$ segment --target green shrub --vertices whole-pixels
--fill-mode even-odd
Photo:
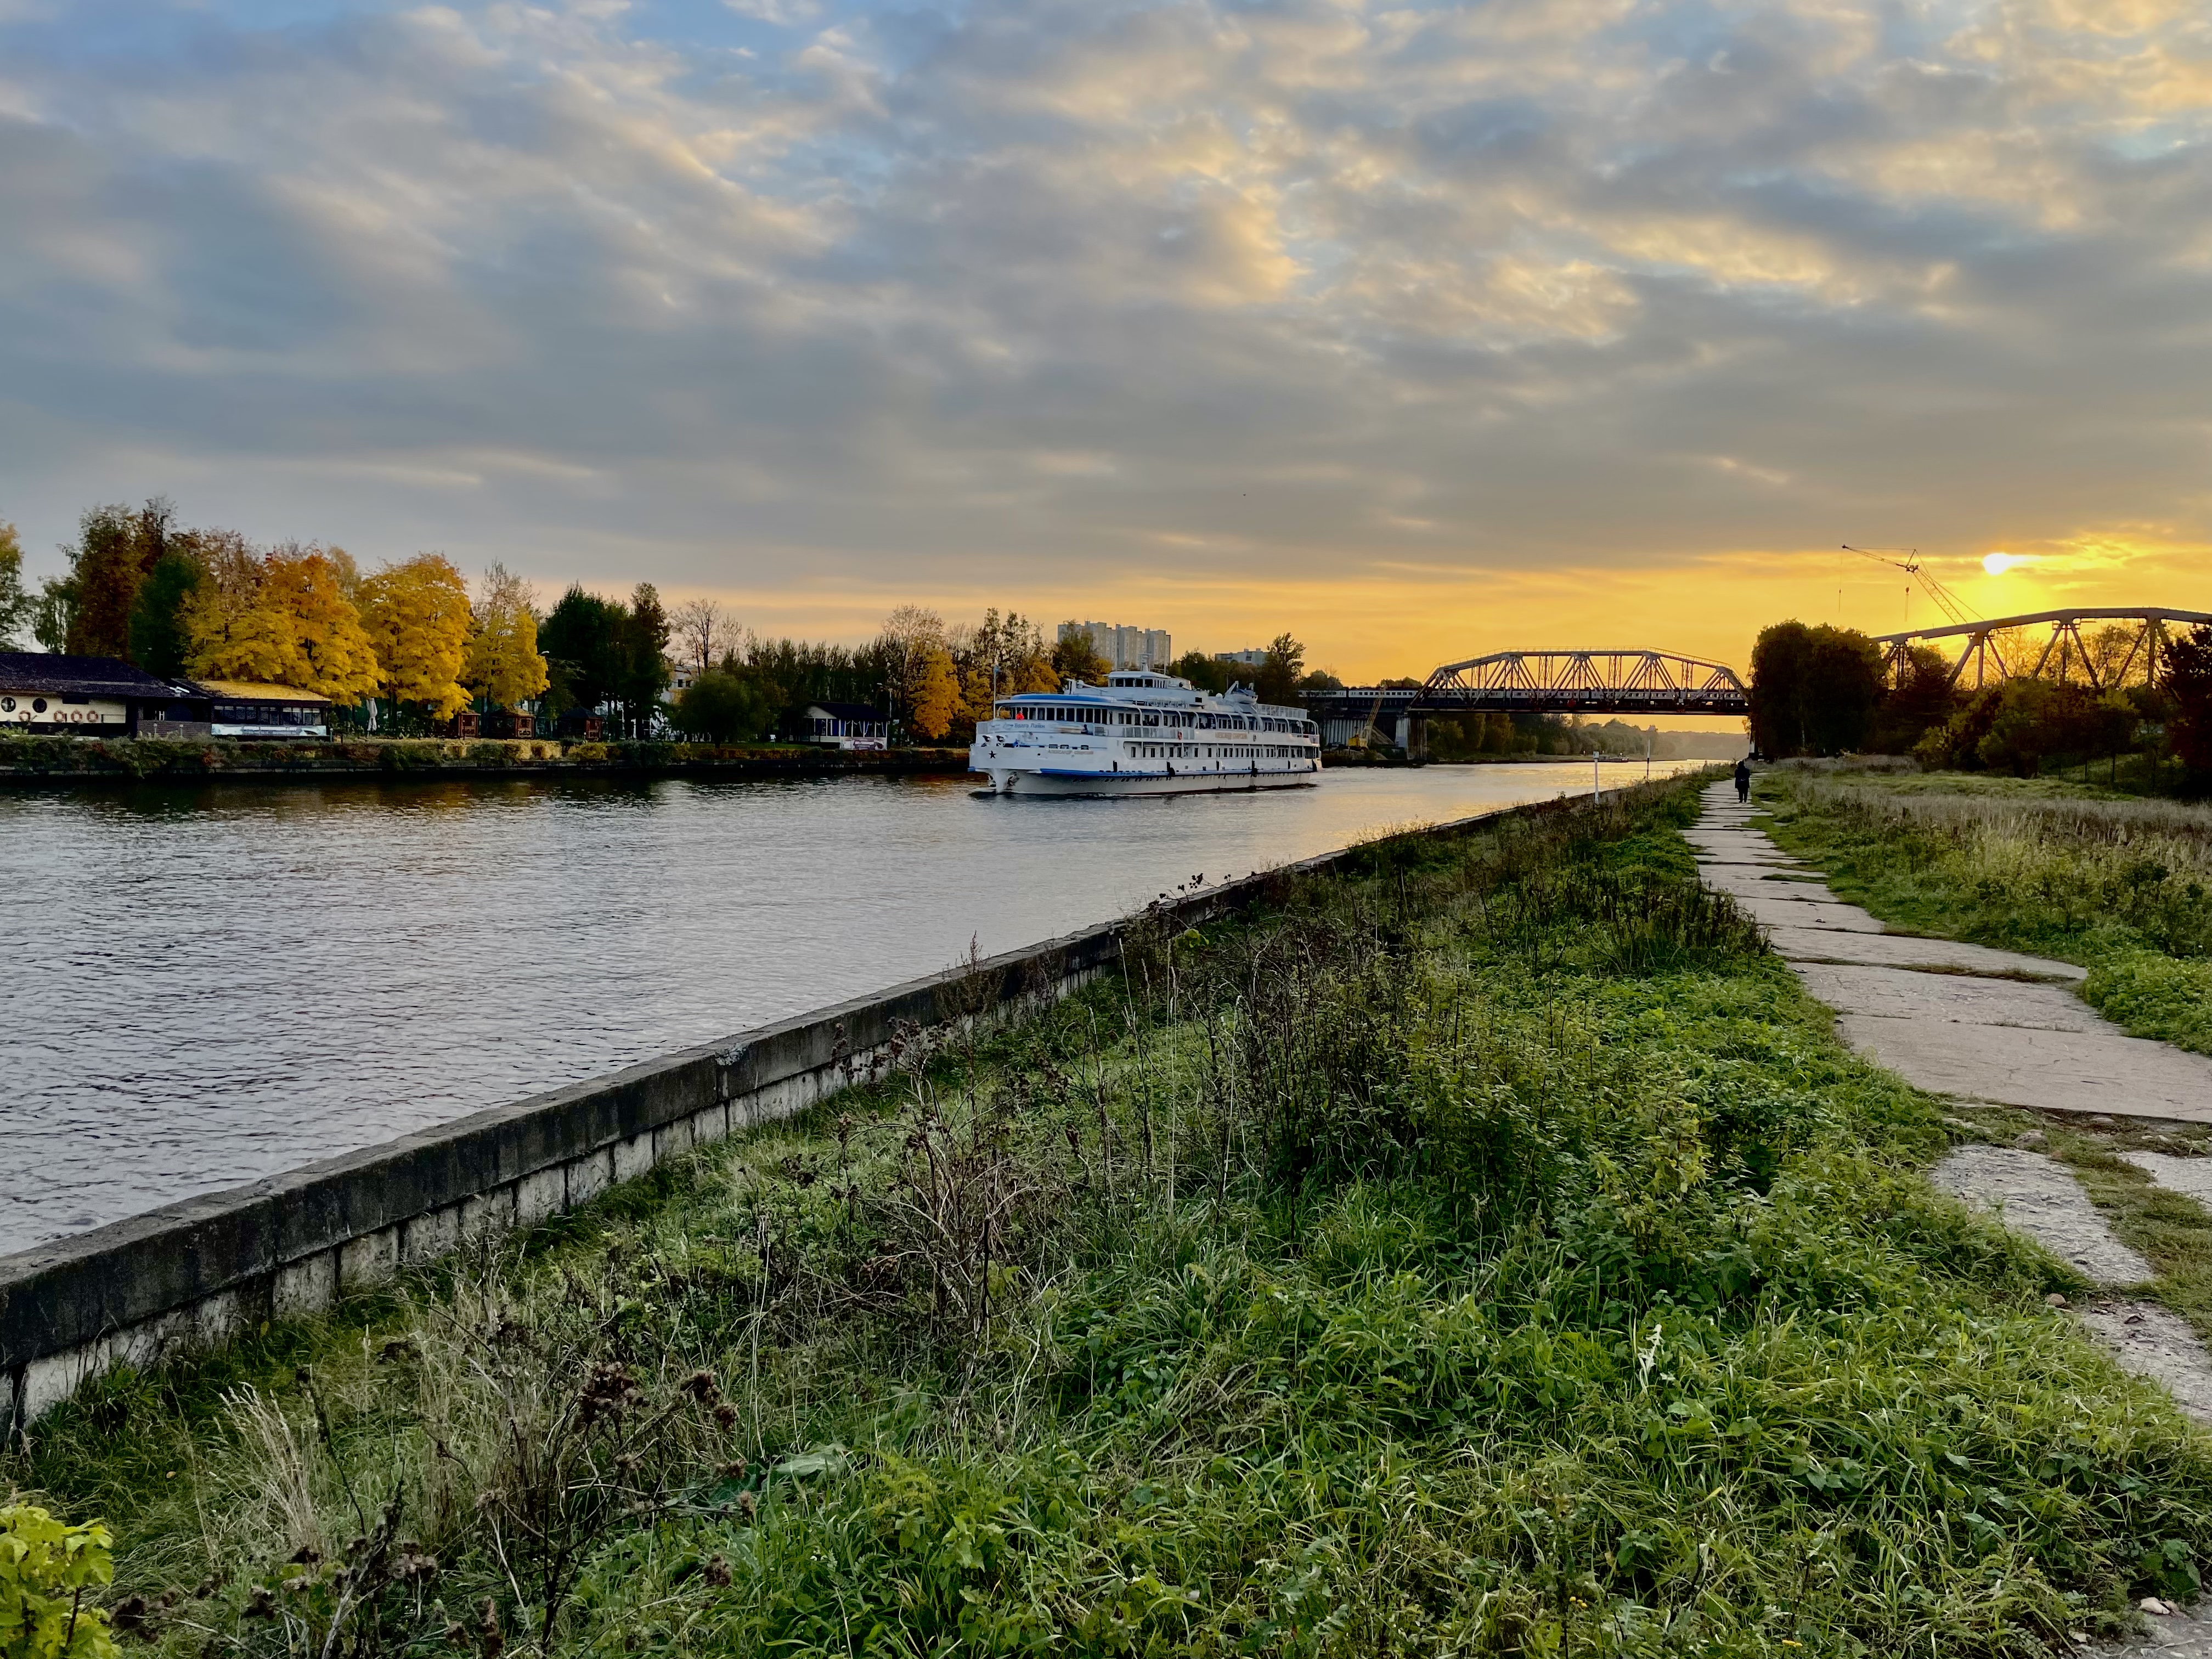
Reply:
[[[37,1506],[17,1504],[0,1509],[0,1659],[112,1659],[118,1651],[104,1611],[84,1604],[86,1594],[112,1581],[112,1537],[99,1522],[70,1527]]]

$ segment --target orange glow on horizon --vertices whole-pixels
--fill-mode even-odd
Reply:
[[[1533,572],[1411,568],[1376,562],[1358,579],[1258,588],[1248,579],[1191,578],[1039,593],[714,591],[742,625],[759,632],[857,642],[872,636],[884,613],[897,603],[925,603],[954,623],[979,618],[987,605],[1012,606],[1052,632],[1062,618],[1097,618],[1170,629],[1178,653],[1259,647],[1285,629],[1306,643],[1308,663],[1356,684],[1387,677],[1422,676],[1440,664],[1507,649],[1656,647],[1722,662],[1742,672],[1759,629],[1784,618],[1846,626],[1878,635],[1947,624],[1949,620],[1914,580],[1830,548],[1790,552],[1735,550],[1626,570],[1586,565]],[[2091,536],[2057,543],[2009,538],[2001,571],[1990,571],[1981,554],[1923,555],[1923,567],[1977,619],[2077,605],[2146,604],[2212,611],[2212,550],[2142,537]],[[670,603],[708,589],[670,590]]]

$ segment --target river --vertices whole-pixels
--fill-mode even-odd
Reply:
[[[974,946],[988,956],[1116,916],[1196,876],[1212,882],[1343,846],[1379,832],[1589,788],[1592,767],[1586,763],[1330,771],[1317,788],[1111,801],[976,799],[966,781],[866,778],[780,781],[375,781],[0,793],[0,957],[9,967],[0,1055],[0,1254],[88,1229],[181,1198],[246,1182],[949,966]],[[1605,769],[1614,782],[1643,775],[1638,763]]]

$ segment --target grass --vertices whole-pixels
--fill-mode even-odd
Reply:
[[[1826,872],[1832,889],[1896,927],[2045,955],[2089,968],[2083,996],[2130,1032],[2212,1054],[2212,807],[2119,796],[2051,778],[2014,780],[1977,775],[1828,771],[1781,768],[1759,780],[1758,799],[1771,811],[1774,839]]]
[[[1728,901],[1698,890],[1682,840],[1690,785],[1506,823],[1488,836],[1376,852],[1350,877],[1303,883],[1253,921],[1133,941],[1126,974],[1014,1030],[956,1040],[796,1121],[712,1150],[530,1237],[189,1367],[112,1376],[45,1421],[0,1474],[76,1517],[103,1512],[120,1539],[118,1593],[164,1651],[187,1654],[1564,1654],[2049,1653],[2125,1626],[2131,1595],[2185,1589],[2212,1540],[2212,1448],[2157,1391],[2129,1380],[2042,1299],[2069,1271],[1930,1189],[1919,1171],[1949,1139],[1933,1104],[1850,1054]]]

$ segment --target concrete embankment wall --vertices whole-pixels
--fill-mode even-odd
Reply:
[[[191,1200],[0,1260],[0,1414],[10,1427],[26,1425],[88,1379],[122,1362],[144,1367],[281,1317],[325,1309],[345,1294],[449,1251],[466,1238],[530,1226],[702,1145],[801,1110],[903,1051],[918,1031],[1058,999],[1118,966],[1127,919],[756,1030],[243,1187]],[[1336,852],[1163,904],[1170,918],[1185,926],[1243,910],[1281,892],[1290,879],[1335,868],[1385,842]],[[1481,815],[1390,839],[1461,836],[1501,817],[1561,810],[1559,801]]]

